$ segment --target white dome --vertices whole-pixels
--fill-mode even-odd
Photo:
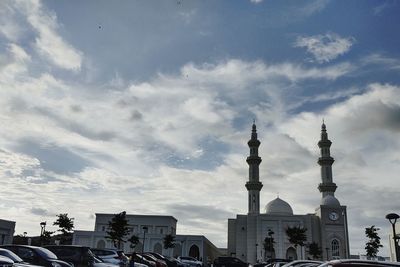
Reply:
[[[338,199],[331,195],[328,195],[321,199],[321,205],[332,206],[340,206],[340,201],[339,203]]]
[[[293,215],[293,211],[290,205],[285,201],[277,197],[277,198],[271,201],[266,205],[265,210],[266,214],[277,215]]]

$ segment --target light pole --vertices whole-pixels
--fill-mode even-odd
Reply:
[[[144,226],[142,227],[143,231],[143,240],[142,253],[143,255],[145,243],[145,238],[146,232],[148,229],[148,227],[146,226]]]
[[[396,261],[399,261],[399,257],[398,252],[399,254],[399,248],[398,239],[396,235],[395,225],[397,221],[400,217],[398,214],[394,213],[391,213],[386,215],[386,219],[388,219],[392,226],[393,236],[395,252]]]
[[[42,222],[40,222],[41,231],[40,238],[40,242],[42,246],[43,244],[44,235],[45,233],[46,221]]]
[[[258,261],[258,243],[255,244],[256,249],[255,252],[255,257],[257,263]]]

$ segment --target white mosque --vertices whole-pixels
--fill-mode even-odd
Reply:
[[[253,263],[264,260],[269,257],[295,259],[302,259],[313,258],[308,247],[295,246],[289,241],[286,229],[295,227],[307,229],[305,244],[317,244],[321,252],[320,258],[324,260],[338,258],[348,258],[350,254],[348,236],[346,206],[342,206],[334,194],[337,187],[332,178],[332,165],[334,160],[330,155],[330,147],[332,143],[328,138],[325,124],[322,123],[321,139],[318,143],[321,155],[318,160],[321,170],[321,182],[318,187],[322,198],[314,213],[306,214],[294,214],[290,205],[278,197],[267,204],[264,213],[260,213],[260,192],[263,186],[259,179],[259,165],[262,161],[258,154],[260,142],[257,137],[256,124],[252,126],[251,138],[248,142],[250,153],[246,160],[249,166],[249,179],[245,186],[248,192],[248,214],[238,214],[235,219],[228,219],[228,254],[237,257],[246,262]],[[265,237],[273,238],[274,244],[269,247],[268,251],[264,249]]]

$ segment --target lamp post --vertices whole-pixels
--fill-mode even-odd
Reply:
[[[145,238],[146,232],[148,229],[148,227],[146,226],[144,226],[142,227],[143,231],[143,240],[142,253],[143,255],[145,243]]]
[[[43,241],[45,230],[46,225],[46,221],[42,222],[40,222],[41,231],[40,236],[40,241],[41,245],[43,245]]]
[[[396,235],[395,225],[397,221],[400,217],[398,214],[394,213],[391,213],[386,215],[386,219],[388,219],[392,226],[393,235],[393,239],[394,243],[395,253],[396,261],[399,261],[399,257],[398,252],[399,254],[399,248],[398,239]]]

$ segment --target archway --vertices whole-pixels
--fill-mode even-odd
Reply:
[[[289,247],[286,252],[286,259],[293,260],[297,260],[297,254],[296,250],[292,247]]]
[[[194,258],[199,259],[200,257],[199,247],[196,245],[192,245],[190,248],[189,252],[189,256]]]
[[[173,254],[172,256],[176,258],[179,256],[182,256],[182,246],[179,244],[175,244],[175,247],[173,249]]]
[[[159,243],[157,243],[154,245],[153,252],[160,254],[162,254],[162,245]]]
[[[96,247],[100,249],[104,249],[106,245],[106,244],[104,240],[100,240],[97,242],[97,246]]]

